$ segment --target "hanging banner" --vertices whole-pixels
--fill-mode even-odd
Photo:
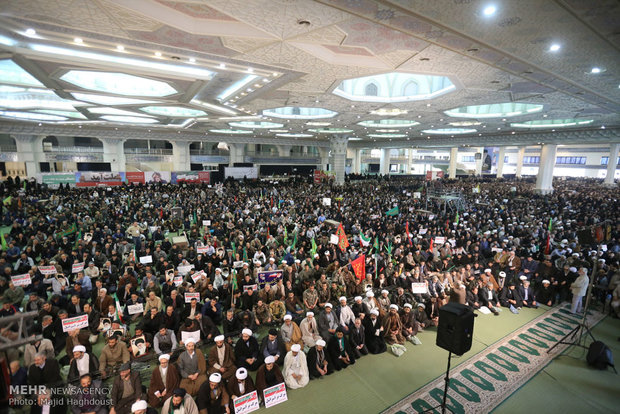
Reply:
[[[234,179],[240,180],[245,178],[250,179],[258,179],[258,167],[225,167],[225,178],[231,177]]]
[[[145,183],[145,179],[144,172],[126,172],[125,174],[127,183],[132,184],[132,183],[139,184]]]
[[[76,186],[81,187],[106,186],[118,186],[122,185],[125,180],[125,172],[75,172],[76,180]]]
[[[258,272],[258,283],[261,289],[263,288],[265,284],[274,285],[282,278],[283,270],[277,270],[275,271],[268,271]]]
[[[88,314],[82,315],[70,318],[66,318],[62,320],[62,328],[63,332],[68,332],[73,330],[77,330],[88,327]]]
[[[444,177],[444,172],[442,171],[427,171],[426,176],[426,180],[429,181],[436,180]]]
[[[74,172],[69,173],[46,173],[42,174],[42,183],[48,185],[71,184],[76,184],[76,176]]]
[[[202,183],[210,183],[210,171],[189,171],[187,172],[172,172],[170,182],[174,184],[191,183],[195,184]]]

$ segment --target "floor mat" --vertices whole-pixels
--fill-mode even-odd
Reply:
[[[550,354],[546,352],[580,323],[581,318],[571,314],[565,305],[550,310],[484,350],[456,368],[451,370],[447,401],[447,407],[454,413],[488,413],[551,362],[553,358],[562,353],[569,345],[559,344]],[[387,414],[397,413],[440,412],[440,408],[432,409],[442,403],[445,373],[383,412]],[[587,318],[587,325],[592,327],[604,318],[602,312],[590,311]]]

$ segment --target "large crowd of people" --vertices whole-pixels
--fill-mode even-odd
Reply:
[[[505,318],[525,307],[551,306],[569,301],[572,313],[582,312],[589,284],[593,281],[592,297],[618,317],[620,306],[618,187],[604,187],[597,180],[555,180],[553,195],[535,195],[532,181],[468,179],[432,181],[385,179],[350,180],[342,187],[296,180],[286,183],[228,181],[215,185],[161,185],[49,189],[35,183],[4,182],[1,186],[3,231],[0,264],[1,318],[24,312],[31,343],[6,351],[12,385],[43,386],[36,392],[14,397],[33,400],[30,412],[120,414],[161,410],[164,414],[234,413],[233,399],[256,390],[260,399],[264,390],[284,382],[289,390],[309,386],[309,382],[349,367],[369,354],[407,352],[406,342],[424,347],[416,333],[437,326],[439,308],[451,300]],[[50,390],[65,383],[81,391],[64,397],[64,404],[49,405]],[[69,330],[65,321],[81,316],[88,324]],[[17,339],[16,329],[3,327],[0,335]],[[108,404],[97,397],[109,386]],[[363,256],[363,272],[351,264]]]

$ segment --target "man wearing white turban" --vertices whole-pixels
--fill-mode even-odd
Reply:
[[[283,373],[286,385],[290,388],[293,389],[301,388],[307,385],[309,381],[309,373],[305,354],[301,351],[301,347],[298,343],[291,346],[291,350],[285,355]]]

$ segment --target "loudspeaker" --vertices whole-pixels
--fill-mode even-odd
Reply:
[[[460,356],[471,349],[475,316],[473,310],[468,306],[457,303],[448,303],[439,309],[439,318],[437,334],[436,345],[455,354]]]

